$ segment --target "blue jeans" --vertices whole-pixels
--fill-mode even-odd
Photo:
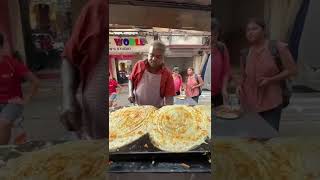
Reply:
[[[275,129],[278,131],[279,131],[280,122],[282,111],[282,106],[277,106],[279,107],[266,111],[258,113],[264,118],[262,119],[264,119]]]
[[[12,123],[20,117],[21,117],[23,113],[23,109],[24,107],[23,105],[15,104],[0,104],[0,117],[4,119],[10,123]]]

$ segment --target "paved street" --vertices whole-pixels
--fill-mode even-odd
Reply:
[[[46,140],[59,139],[64,136],[65,131],[59,122],[58,117],[60,110],[60,103],[61,99],[60,84],[59,80],[46,80],[42,82],[39,94],[26,106],[24,115],[25,119],[25,127],[31,139],[41,139]],[[282,118],[280,131],[282,136],[301,135],[320,135],[320,93],[298,93],[300,94],[295,94],[292,100],[292,105],[285,110]],[[200,104],[206,104],[210,103],[210,92],[204,91],[199,101]],[[127,98],[127,91],[124,87],[119,99],[119,105],[125,105],[128,103]]]
[[[61,97],[61,88],[59,80],[43,80],[41,83],[41,87],[38,95],[32,99],[32,101],[25,107],[24,118],[25,118],[24,125],[28,133],[30,139],[41,140],[48,140],[61,139],[65,132],[62,125],[59,122],[59,117]]]
[[[298,94],[294,94],[291,105],[286,109],[284,110],[281,123],[280,131],[282,136],[306,135],[320,135],[320,93],[300,93]]]

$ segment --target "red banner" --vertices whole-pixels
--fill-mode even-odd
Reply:
[[[137,56],[134,54],[121,54],[115,55],[117,54],[111,54],[113,55],[109,55],[110,60],[111,59],[115,59],[115,58],[119,60],[131,60],[135,58]]]

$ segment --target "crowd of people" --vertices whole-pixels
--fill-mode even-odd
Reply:
[[[190,67],[187,70],[186,82],[183,82],[183,78],[179,71],[179,67],[174,67],[173,70],[169,69],[164,63],[166,46],[161,41],[155,41],[150,47],[148,57],[146,60],[138,61],[134,66],[131,74],[129,77],[129,81],[128,85],[129,91],[128,93],[129,97],[128,99],[130,103],[141,105],[152,105],[156,107],[161,107],[165,105],[172,105],[174,102],[174,96],[179,96],[184,92],[185,96],[194,100],[197,104],[201,93],[201,88],[204,84],[202,77],[194,72],[194,68]],[[121,88],[115,80],[111,77],[109,72],[109,106],[114,106],[116,98],[119,94]],[[118,91],[115,89],[119,87]]]

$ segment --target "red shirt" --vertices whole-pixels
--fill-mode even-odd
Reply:
[[[82,9],[80,14],[74,26],[71,36],[65,46],[62,56],[79,69],[80,75],[80,79],[83,84],[83,88],[87,85],[87,81],[92,77],[88,77],[91,75],[99,61],[103,58],[103,54],[105,51],[107,40],[106,33],[108,24],[108,2],[105,0],[88,0],[86,4]]]
[[[216,47],[212,49],[213,59],[212,71],[211,75],[212,83],[212,91],[213,95],[217,95],[221,93],[223,84],[223,81],[224,77],[229,76],[230,70],[230,59],[228,51],[226,47],[225,45],[224,50],[224,54],[221,53],[217,47],[216,49]]]
[[[22,63],[11,57],[7,56],[3,56],[1,61],[0,62],[0,103],[8,103],[8,99],[9,100],[15,97],[18,97],[22,98],[22,92],[21,83],[26,74],[30,72],[28,68]]]
[[[167,68],[164,65],[157,73],[157,74],[161,74],[160,91],[160,96],[163,97],[167,97],[174,96],[176,95],[174,81],[172,76],[172,72]],[[141,79],[144,72],[149,66],[147,60],[140,60],[142,61],[138,61],[134,66],[131,74],[129,78],[133,83],[135,89],[137,86]]]
[[[112,79],[110,80],[109,81],[109,95],[110,95],[117,92],[116,87],[117,89],[118,84],[116,80]]]

